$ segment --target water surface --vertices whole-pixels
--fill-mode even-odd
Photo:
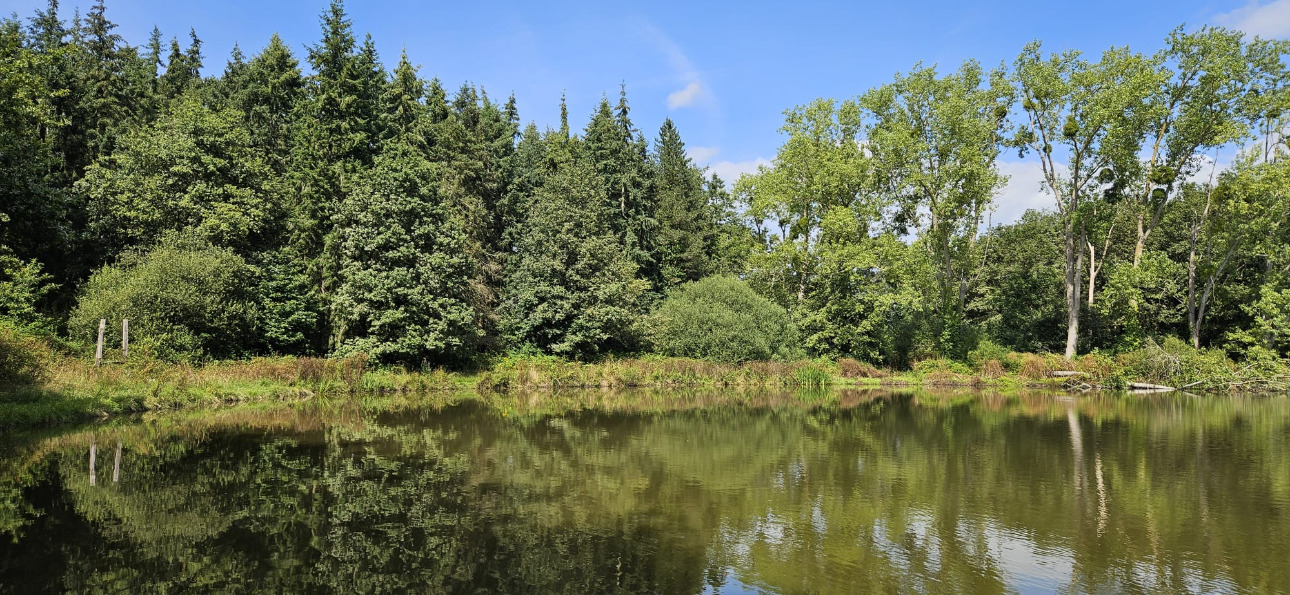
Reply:
[[[531,396],[437,407],[408,404],[234,410],[168,416],[9,441],[0,457],[0,591],[17,592],[699,592],[841,593],[872,592],[1290,592],[1290,406],[1285,398],[1087,396],[853,392],[728,398],[693,395],[704,407],[654,406],[650,396],[619,396],[605,409],[564,411],[553,397]]]

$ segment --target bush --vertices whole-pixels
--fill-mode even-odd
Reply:
[[[974,370],[983,370],[986,363],[992,361],[1001,362],[1006,358],[1009,353],[1007,349],[996,344],[988,339],[983,339],[976,345],[978,346],[967,353],[967,362]]]
[[[850,358],[840,358],[837,362],[839,373],[843,378],[851,379],[862,378],[882,378],[888,375],[884,371],[880,370],[869,364]]]
[[[787,357],[794,341],[794,333],[785,310],[756,293],[743,281],[729,277],[709,277],[680,287],[672,291],[646,322],[646,334],[656,350],[666,355],[734,363]]]
[[[1159,344],[1150,339],[1146,340],[1143,348],[1120,355],[1119,362],[1132,379],[1150,383],[1181,387],[1195,384],[1201,386],[1219,385],[1234,380],[1236,371],[1235,366],[1220,349],[1195,349],[1183,341],[1174,337],[1167,337]]]
[[[0,323],[0,389],[19,387],[35,384],[43,379],[52,356],[49,347],[41,340],[21,331],[9,323]]]
[[[95,339],[100,319],[108,319],[110,329],[119,329],[122,317],[130,319],[131,343],[150,350],[162,359],[189,360],[204,356],[225,357],[243,353],[255,343],[257,319],[251,269],[242,258],[227,249],[217,248],[203,242],[171,235],[150,251],[128,251],[115,264],[103,267],[90,278],[68,323],[69,332],[74,339]]]

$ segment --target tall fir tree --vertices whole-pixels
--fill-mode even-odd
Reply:
[[[309,48],[308,57],[315,73],[309,78],[306,98],[300,104],[295,126],[291,170],[293,205],[291,219],[291,236],[288,249],[295,261],[302,263],[313,305],[328,304],[337,272],[338,246],[333,224],[333,216],[349,191],[358,181],[358,173],[371,164],[377,139],[372,134],[379,116],[379,96],[381,88],[373,82],[377,77],[384,78],[370,41],[360,53],[342,2],[335,0],[322,16],[323,37],[319,44]],[[317,318],[319,327],[309,334],[317,340],[321,337],[337,337],[327,329],[328,317],[320,312]],[[317,350],[325,349],[324,345],[314,345]]]
[[[657,231],[647,143],[631,122],[625,89],[621,89],[617,107],[612,107],[607,99],[602,99],[586,128],[584,135],[585,154],[599,176],[605,199],[603,207],[613,213],[611,217],[612,224],[639,269],[639,274],[655,287],[660,285],[658,264],[655,252],[655,239]]]
[[[531,346],[551,354],[580,359],[633,348],[633,327],[648,283],[636,278],[637,265],[629,256],[612,222],[613,212],[603,208],[607,200],[604,187],[590,161],[579,157],[581,140],[548,134],[546,162],[550,170],[531,199],[506,280],[501,309],[504,335],[513,347]]]
[[[712,254],[715,243],[715,221],[710,208],[702,174],[691,162],[677,128],[669,118],[664,121],[657,138],[653,185],[656,193],[658,230],[657,241],[661,279],[669,286],[700,279],[713,271]]]

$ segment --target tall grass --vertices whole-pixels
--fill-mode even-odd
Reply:
[[[568,361],[549,356],[510,356],[499,360],[490,369],[479,376],[476,386],[480,391],[491,392],[525,389],[680,387],[777,387],[822,386],[832,383],[837,368],[826,362],[803,361],[793,362],[754,362],[743,364],[724,364],[695,359],[651,357],[639,359],[611,360],[592,364]]]

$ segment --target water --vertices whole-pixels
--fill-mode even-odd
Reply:
[[[560,413],[542,397],[433,407],[414,404],[231,410],[168,416],[21,439],[0,455],[0,592],[526,592],[799,593],[1290,592],[1290,400],[1278,398],[873,393],[811,395],[812,407],[797,397],[696,397],[708,407],[675,409],[647,396],[616,397],[608,408]]]

